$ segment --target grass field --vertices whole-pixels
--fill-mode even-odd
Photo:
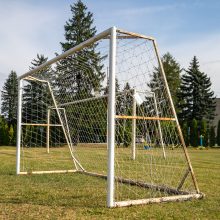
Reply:
[[[206,194],[206,198],[202,200],[198,200],[175,203],[157,204],[109,209],[105,207],[105,193],[100,186],[105,184],[105,180],[101,180],[93,177],[80,174],[57,174],[37,175],[15,176],[15,147],[0,147],[0,219],[220,219],[220,149],[199,150],[191,149],[189,151],[192,162],[199,184],[200,190]]]

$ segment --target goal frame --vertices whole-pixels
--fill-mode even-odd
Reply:
[[[107,130],[108,169],[107,176],[88,172],[82,169],[80,170],[61,170],[32,172],[32,174],[51,173],[61,173],[78,172],[107,179],[107,206],[111,207],[128,206],[132,205],[174,201],[182,201],[194,198],[200,199],[204,196],[200,191],[197,182],[185,144],[183,136],[177,116],[166,78],[163,66],[160,57],[156,41],[153,37],[143,35],[119,29],[115,27],[112,27],[76,46],[60,55],[46,62],[32,70],[18,77],[18,101],[17,124],[16,172],[16,174],[29,174],[26,172],[21,172],[20,167],[21,142],[22,110],[22,88],[23,80],[42,69],[72,54],[101,39],[107,39],[110,41],[109,56],[109,90],[108,99]],[[185,194],[156,198],[145,199],[125,201],[114,201],[115,181],[120,181],[126,184],[136,184],[131,182],[133,180],[122,179],[118,180],[115,176],[114,164],[115,158],[115,119],[119,117],[115,114],[116,110],[115,104],[116,90],[116,60],[117,38],[123,38],[127,39],[140,38],[152,41],[154,50],[159,66],[168,96],[169,102],[174,118],[159,118],[159,116],[155,117],[155,118],[160,128],[160,120],[174,120],[176,123],[179,136],[187,163],[188,167],[186,173],[180,183],[179,188],[182,186],[186,178],[190,172],[193,183],[197,193],[191,194]],[[133,106],[133,116],[128,116],[132,121],[132,159],[135,159],[135,133],[136,119],[139,119]],[[150,188],[154,188],[160,190],[158,186],[148,185],[145,184],[141,187]],[[50,126],[49,119],[49,112],[48,112],[47,135]],[[47,140],[47,150],[49,154],[49,148],[48,137]],[[60,107],[54,102],[56,110]],[[162,137],[160,133],[162,147],[163,145]],[[123,34],[117,37],[117,33]],[[135,100],[132,105],[136,105]],[[163,149],[164,158],[166,156]],[[47,82],[49,87],[50,87],[49,82]]]

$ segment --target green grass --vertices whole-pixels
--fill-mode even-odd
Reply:
[[[80,174],[58,174],[15,176],[15,147],[0,147],[0,219],[220,219],[220,149],[199,150],[193,149],[189,149],[190,155],[196,176],[198,180],[200,189],[207,196],[203,199],[184,202],[157,204],[109,209],[105,207],[106,192],[105,191],[105,180]],[[61,160],[59,165],[65,165],[65,160]],[[53,166],[59,166],[55,162]],[[102,150],[98,152],[102,155]],[[88,150],[88,155],[91,153]],[[102,162],[103,164],[107,161]]]

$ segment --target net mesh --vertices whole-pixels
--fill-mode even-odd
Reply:
[[[91,180],[91,187],[103,196],[103,192],[106,192],[106,183],[108,152],[107,138],[108,134],[107,125],[109,82],[108,84],[109,56],[109,39],[103,39],[78,51],[71,55],[24,78],[22,94],[22,104],[21,171],[26,172],[64,170],[78,170],[77,175],[88,174],[102,177],[94,184]],[[170,195],[194,193],[195,189],[189,171],[177,128],[177,124],[172,110],[167,91],[152,41],[140,38],[125,38],[123,34],[118,34],[117,38],[116,73],[115,131],[115,159],[114,163],[115,171],[115,201],[122,201],[161,197]]]

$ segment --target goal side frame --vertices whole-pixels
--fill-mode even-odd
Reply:
[[[102,39],[110,39],[109,70],[109,86],[108,109],[107,130],[108,138],[107,136],[108,159],[107,187],[107,206],[110,207],[123,206],[127,206],[135,204],[143,204],[157,202],[161,202],[186,200],[194,198],[202,198],[203,194],[199,190],[197,182],[185,144],[183,136],[176,113],[171,95],[166,78],[156,41],[153,37],[143,35],[135,33],[113,27],[108,29],[78,45],[58,56],[50,60],[30,71],[18,77],[18,100],[17,123],[17,140],[16,163],[16,174],[22,174],[20,171],[20,162],[21,140],[21,129],[22,107],[22,82],[25,77],[31,76],[31,75],[60,60],[69,56],[91,44],[96,42]],[[181,195],[170,197],[157,198],[137,200],[125,201],[115,201],[114,198],[115,185],[114,187],[115,179],[114,165],[115,157],[114,151],[115,145],[115,98],[116,94],[115,89],[116,60],[117,38],[123,38],[127,39],[138,38],[147,39],[152,41],[154,49],[165,86],[168,97],[177,127],[178,132],[183,149],[184,153],[187,163],[189,171],[187,174],[190,173],[192,178],[196,193],[187,195]],[[186,177],[184,176],[182,181],[185,181]],[[63,173],[67,172],[64,169]],[[118,32],[121,35],[117,35]]]

